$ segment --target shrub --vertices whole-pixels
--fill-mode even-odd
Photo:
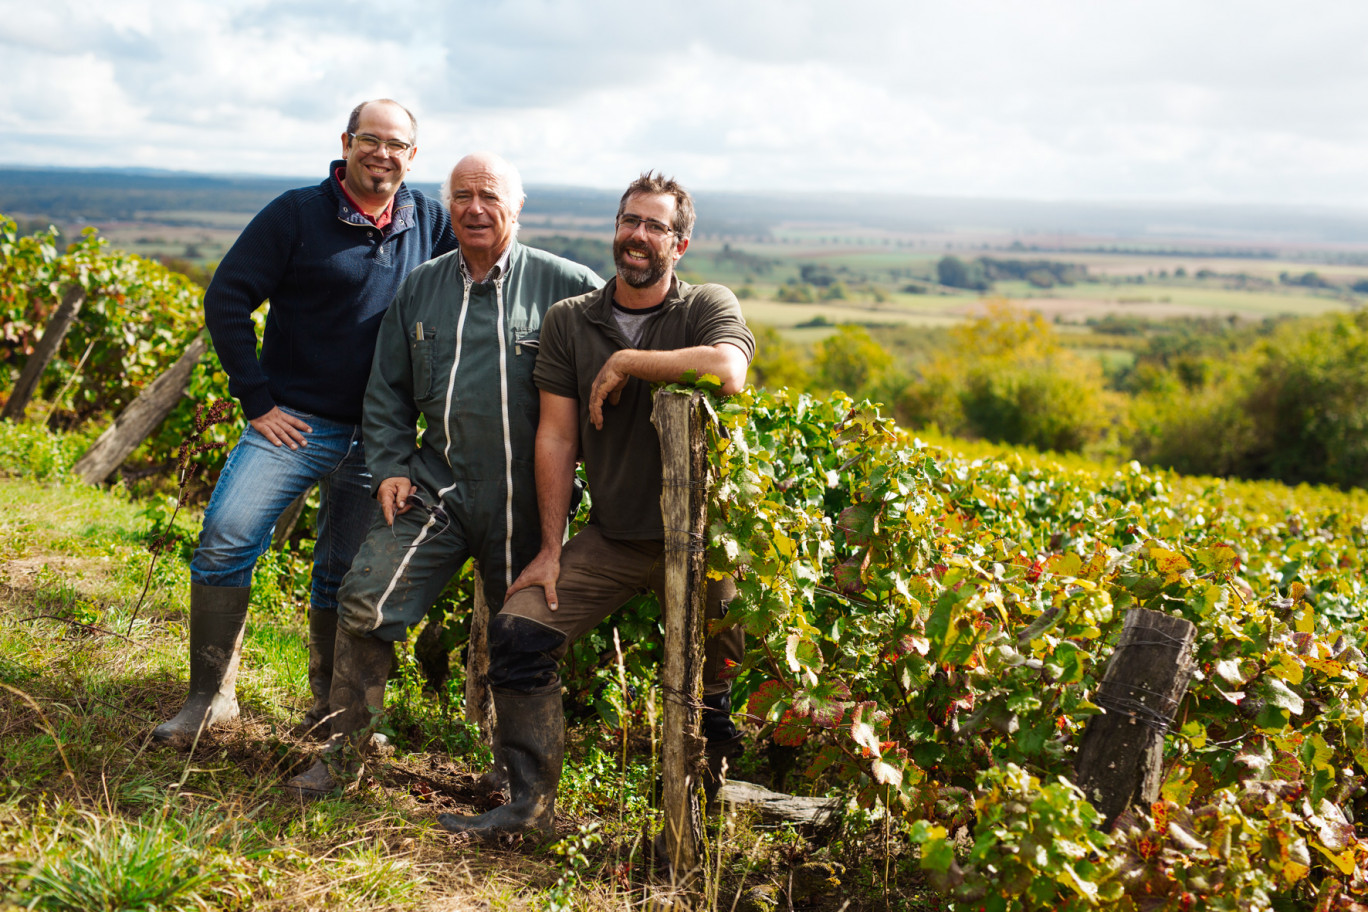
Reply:
[[[1274,479],[1290,483],[1325,483],[1347,488],[1368,484],[1368,379],[1362,368],[1368,361],[1368,313],[1283,323],[1255,346],[1220,362],[1207,361],[1203,376],[1195,383],[1180,373],[1181,384],[1152,382],[1137,400],[1138,432],[1132,446],[1138,458],[1183,472]]]
[[[920,368],[919,379],[909,384],[894,401],[897,417],[914,428],[935,425],[948,434],[1057,451],[1079,451],[1104,443],[1112,427],[1123,420],[1125,411],[1121,398],[1106,391],[1100,364],[1061,349],[1050,325],[1039,315],[999,299],[989,303],[985,314],[951,331],[951,345]]]

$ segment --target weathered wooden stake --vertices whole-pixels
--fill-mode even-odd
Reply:
[[[1091,717],[1084,731],[1076,764],[1076,781],[1104,819],[1103,829],[1110,829],[1118,816],[1132,803],[1147,808],[1160,794],[1164,737],[1185,694],[1193,671],[1192,656],[1196,627],[1189,621],[1138,607],[1127,612],[1123,631],[1094,700],[1106,713]]]
[[[72,472],[88,484],[98,484],[104,481],[143,440],[156,429],[173,409],[187,388],[192,371],[207,349],[206,338],[201,334],[194,339],[176,362],[146,387],[140,395],[123,410],[111,425],[73,467]]]
[[[83,288],[73,285],[66,290],[62,300],[44,328],[43,334],[25,364],[0,415],[0,419],[15,420],[21,419],[36,390],[42,375],[57,352],[61,342],[75,320],[85,300],[86,294]]]
[[[489,659],[488,646],[488,630],[490,614],[486,600],[482,576],[477,565],[474,572],[474,602],[472,610],[468,646],[465,692],[465,714],[467,721],[478,725],[485,742],[492,745],[495,714],[488,678]]]
[[[661,607],[665,629],[662,691],[664,695],[662,763],[665,854],[676,882],[688,879],[698,866],[703,836],[702,817],[697,796],[704,743],[699,733],[702,685],[704,599],[706,588],[706,513],[708,476],[701,391],[688,394],[662,390],[655,394],[652,421],[657,428],[662,450],[663,484],[661,500],[665,534],[665,589]]]

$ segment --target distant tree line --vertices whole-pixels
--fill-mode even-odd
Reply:
[[[718,264],[730,264],[753,275],[767,275],[782,262],[775,258],[760,256],[732,246],[728,242],[723,244],[722,249],[712,255],[713,261]]]
[[[983,291],[989,290],[995,281],[1026,281],[1036,287],[1047,288],[1091,280],[1086,267],[1079,264],[1045,260],[1006,259],[982,256],[967,262],[953,255],[947,255],[938,262],[936,268],[937,279],[942,286]]]
[[[573,237],[560,235],[521,237],[521,241],[526,244],[585,265],[603,277],[611,276],[614,272],[611,245],[599,239],[583,237]]]

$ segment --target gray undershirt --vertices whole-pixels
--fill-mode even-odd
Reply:
[[[662,309],[663,305],[656,306],[645,310],[632,310],[622,307],[614,301],[613,312],[617,325],[632,347],[638,346],[646,325],[652,317]]]

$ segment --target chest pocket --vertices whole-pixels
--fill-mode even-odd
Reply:
[[[436,356],[437,332],[435,328],[426,327],[418,322],[409,338],[414,399],[420,401],[431,398]]]
[[[539,396],[533,380],[533,374],[539,349],[539,329],[515,334],[514,345],[514,354],[510,370],[512,399],[521,410],[536,408],[539,404]]]

